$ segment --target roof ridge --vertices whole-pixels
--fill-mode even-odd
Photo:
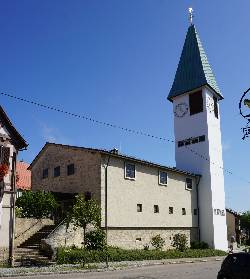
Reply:
[[[95,151],[104,154],[108,154],[114,157],[118,157],[129,160],[133,161],[133,160],[138,162],[151,165],[156,167],[163,168],[167,169],[168,170],[184,174],[192,176],[200,176],[199,174],[191,173],[184,170],[178,169],[175,167],[170,167],[146,160],[124,154],[114,153],[111,151],[110,151],[103,149],[91,148],[79,146],[75,146],[62,144],[46,142],[46,143],[34,159],[31,163],[28,169],[32,169],[33,166],[39,158],[43,152],[49,145],[53,145],[71,148],[74,148],[91,151]]]
[[[213,86],[209,85],[214,89],[215,89],[216,93],[221,95],[220,90],[217,84],[212,68],[210,64],[207,56],[204,49],[200,38],[195,26],[194,27],[198,47],[200,54],[202,65],[206,80],[208,84],[213,84]]]

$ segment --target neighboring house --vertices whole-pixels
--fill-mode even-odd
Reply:
[[[227,238],[228,242],[231,242],[233,236],[237,243],[240,243],[241,241],[241,235],[240,218],[240,214],[237,212],[227,208],[226,211],[227,229]]]
[[[171,246],[173,235],[177,233],[185,233],[189,240],[198,240],[197,184],[200,177],[194,174],[131,157],[120,154],[103,150],[71,146],[52,143],[47,143],[31,164],[30,168],[32,173],[32,191],[41,190],[54,192],[57,197],[64,195],[64,201],[71,201],[72,194],[83,193],[87,199],[94,198],[100,203],[102,211],[102,227],[105,227],[105,165],[109,162],[107,170],[107,208],[108,244],[128,248],[140,248],[149,243],[152,236],[159,234],[165,239],[167,249]]]
[[[17,161],[16,170],[17,175],[16,184],[16,188],[17,190],[16,195],[17,199],[21,195],[23,191],[30,190],[31,188],[31,171],[27,169],[31,166],[27,163],[22,161]]]
[[[0,107],[0,164],[8,167],[8,172],[0,183],[0,262],[4,259],[9,259],[10,262],[12,262],[13,254],[14,229],[15,213],[14,205],[15,201],[16,182],[16,160],[18,152],[23,149],[27,147],[27,143],[25,141],[15,128],[1,106]]]

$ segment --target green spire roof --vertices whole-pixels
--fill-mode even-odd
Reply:
[[[184,45],[172,87],[168,96],[168,100],[172,101],[172,98],[178,96],[202,86],[207,85],[215,91],[220,99],[224,99],[217,85],[216,81],[204,50],[201,43],[200,39],[193,23],[188,29]]]

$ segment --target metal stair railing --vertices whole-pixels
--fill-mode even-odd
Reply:
[[[55,228],[48,234],[46,238],[48,239],[62,224],[66,222],[66,218],[65,218],[60,222],[59,222]]]

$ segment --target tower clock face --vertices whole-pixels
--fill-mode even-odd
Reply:
[[[178,117],[182,117],[187,114],[188,110],[188,105],[185,103],[180,103],[176,105],[174,111],[175,116]]]

